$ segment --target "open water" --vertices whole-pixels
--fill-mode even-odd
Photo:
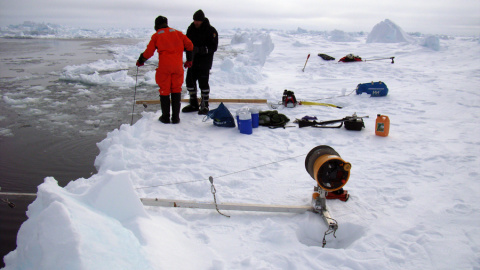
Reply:
[[[99,152],[96,143],[104,139],[107,133],[125,123],[130,123],[133,97],[133,91],[116,91],[115,87],[106,88],[96,85],[84,85],[60,80],[60,73],[64,67],[92,62],[101,59],[113,58],[108,48],[111,44],[134,44],[139,40],[117,39],[10,39],[0,38],[0,186],[2,192],[36,193],[38,185],[42,183],[45,177],[52,176],[58,181],[60,186],[65,186],[68,182],[82,177],[87,178],[96,172],[94,161]],[[16,236],[21,224],[27,219],[25,212],[31,201],[24,199],[9,199],[17,206],[12,209],[2,201],[0,207],[0,267],[4,266],[3,257],[16,248]],[[103,100],[115,100],[111,106],[104,106],[101,111],[87,110],[88,106],[100,104]],[[81,89],[95,94],[81,96],[75,95]],[[134,76],[135,68],[133,63],[129,74]]]

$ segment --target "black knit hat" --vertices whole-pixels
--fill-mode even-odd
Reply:
[[[193,20],[198,21],[203,21],[205,20],[205,16],[204,12],[200,9],[201,10],[196,11],[193,16]]]
[[[155,28],[156,30],[160,29],[163,24],[169,25],[168,24],[168,19],[166,17],[162,16],[158,16],[155,20]]]

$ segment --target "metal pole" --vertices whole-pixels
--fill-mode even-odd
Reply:
[[[389,58],[384,58],[370,59],[366,59],[364,60],[365,62],[370,61],[382,60],[391,59],[391,63],[394,64],[394,58],[396,57],[387,57]]]
[[[219,210],[253,211],[266,212],[274,212],[297,213],[304,213],[308,211],[314,211],[313,207],[308,205],[296,206],[274,205],[251,204],[235,203],[222,203],[218,204],[207,202],[200,202],[181,200],[168,199],[150,198],[140,198],[141,202],[146,206],[172,207],[181,208],[204,209],[210,209],[215,210],[217,206]],[[0,192],[0,197],[20,197],[32,199],[32,200],[36,198],[37,193],[16,193]]]
[[[134,112],[136,95],[137,84],[138,76],[138,65],[136,68],[136,80],[135,84],[134,99],[133,103],[132,112],[131,125],[133,124],[133,120]]]
[[[226,210],[247,211],[270,212],[300,213],[304,213],[308,211],[314,211],[313,207],[307,205],[303,206],[268,205],[254,204],[230,203],[220,203],[218,204],[206,202],[200,202],[180,200],[167,199],[149,198],[141,198],[142,203],[147,206],[171,207],[178,208],[208,209],[216,210],[217,206],[219,210]]]

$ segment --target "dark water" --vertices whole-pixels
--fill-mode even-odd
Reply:
[[[136,44],[138,40],[52,40],[30,39],[0,39],[0,186],[2,192],[36,193],[38,184],[43,183],[45,177],[52,176],[58,181],[60,186],[65,186],[70,181],[80,178],[87,178],[96,172],[94,161],[99,152],[96,143],[104,139],[107,133],[126,123],[130,123],[132,106],[128,101],[132,99],[133,91],[119,91],[113,87],[106,87],[68,82],[59,79],[61,70],[66,66],[77,65],[103,59],[113,59],[108,47],[112,44]],[[4,266],[3,257],[16,248],[16,236],[21,224],[27,219],[26,212],[31,199],[8,198],[17,206],[12,209],[3,201],[0,206],[0,267]],[[106,100],[113,100],[119,103],[114,106],[106,106],[101,112],[88,110],[87,106],[100,104]],[[35,102],[20,105],[10,100],[24,100],[29,98],[38,98]],[[87,89],[94,94],[76,97],[79,88]],[[129,74],[134,76],[135,68],[133,64]]]
[[[53,136],[47,132],[28,127],[16,130],[14,137],[0,137],[0,185],[4,192],[36,193],[38,185],[42,183],[45,177],[52,176],[57,180],[60,186],[65,186],[68,182],[82,177],[87,178],[97,172],[93,164],[98,151],[95,143],[102,140],[101,136],[94,136],[75,138],[66,138]],[[28,205],[33,201],[23,198],[7,198],[16,205],[14,209],[10,208],[5,202],[0,205],[0,254],[2,258],[16,247],[16,237],[19,227],[27,218],[25,213]]]

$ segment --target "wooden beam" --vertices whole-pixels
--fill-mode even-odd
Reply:
[[[210,104],[211,103],[218,103],[222,102],[227,103],[257,103],[255,104],[267,103],[267,99],[216,99],[213,98],[209,99]],[[140,100],[136,101],[136,104],[158,104],[161,102],[158,100]],[[180,101],[185,102],[189,102],[189,99],[183,99]],[[200,98],[199,101],[200,103]]]

